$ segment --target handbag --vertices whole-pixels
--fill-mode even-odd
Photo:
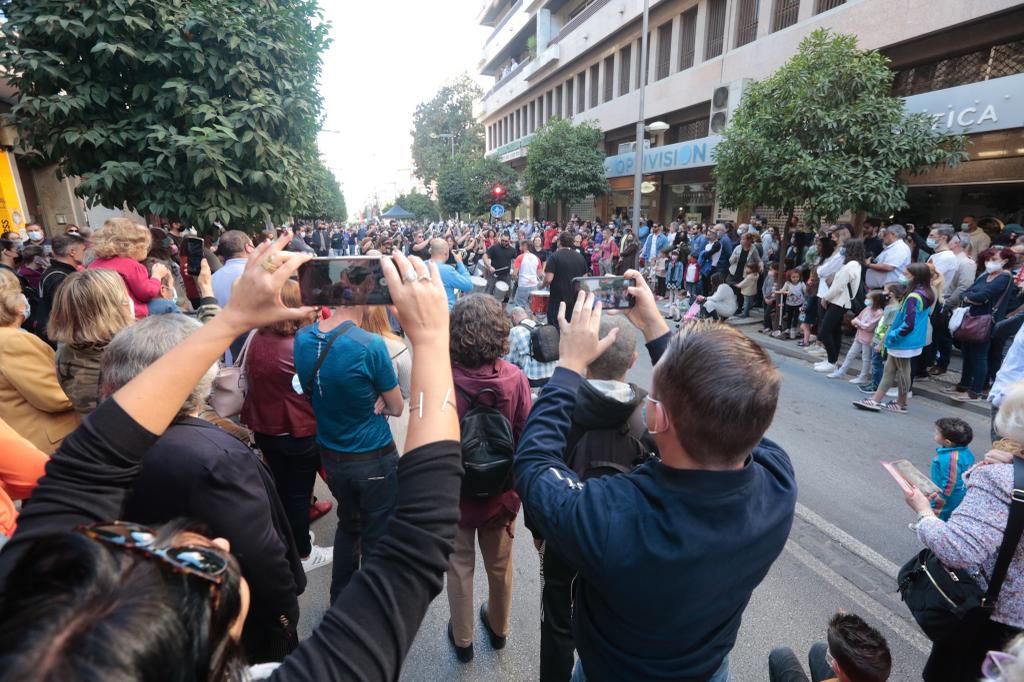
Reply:
[[[961,307],[958,307],[951,313],[948,324],[948,329],[951,335],[954,335],[961,325],[964,318],[969,309],[966,305]]]
[[[220,417],[231,418],[240,414],[247,393],[248,385],[247,371],[245,367],[245,361],[248,349],[256,330],[252,330],[248,335],[238,355],[232,365],[219,368],[212,385],[212,390],[209,400],[209,404]]]
[[[1014,457],[1014,482],[1007,525],[987,591],[982,591],[973,576],[963,569],[948,569],[930,549],[924,549],[901,568],[897,579],[899,592],[922,630],[933,642],[940,643],[950,640],[962,632],[974,631],[988,619],[996,605],[1001,587],[1024,530],[1024,460]]]
[[[993,312],[980,315],[971,315],[968,311],[953,336],[954,340],[963,343],[980,343],[989,340],[995,323]],[[1012,286],[1012,279],[995,304],[990,310],[999,310],[1002,303]]]

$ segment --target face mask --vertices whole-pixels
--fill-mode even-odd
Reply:
[[[28,232],[29,239],[34,240],[38,240],[42,238],[42,236],[41,232],[35,231],[30,231],[32,232]]]
[[[909,279],[904,275],[900,275],[898,279],[898,283],[902,285],[906,285],[909,283]]]
[[[926,239],[926,243],[928,247],[933,249],[937,247],[938,243],[936,239],[930,237]]]
[[[173,288],[170,288],[171,295],[169,300],[176,305],[178,300],[178,297],[176,288],[171,287]]]
[[[987,273],[992,273],[997,272],[1003,269],[1003,262],[999,260],[986,261],[985,266]]]
[[[27,298],[23,293],[21,296],[22,302],[24,306],[24,310],[23,315],[25,319],[29,319],[31,315],[31,307]]]

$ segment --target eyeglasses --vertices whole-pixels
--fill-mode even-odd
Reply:
[[[649,424],[648,417],[648,402],[653,406],[655,421],[665,418],[664,406],[662,402],[648,395],[644,397],[641,407],[642,418],[645,425]],[[665,428],[658,428],[652,429],[648,428],[648,431],[652,436],[663,432],[667,429],[667,425]]]
[[[158,560],[169,567],[174,571],[199,578],[213,585],[213,603],[215,609],[218,601],[219,589],[225,579],[229,562],[222,554],[213,548],[192,545],[164,548],[153,547],[157,537],[154,531],[142,525],[120,522],[79,525],[74,530],[104,545],[136,552],[146,557]]]

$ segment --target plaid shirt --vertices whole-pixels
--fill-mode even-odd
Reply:
[[[539,362],[531,356],[531,329],[527,325],[536,324],[531,321],[525,321],[512,327],[509,337],[510,351],[503,359],[521,368],[524,372],[528,380],[546,379],[551,377],[557,365],[557,362]]]

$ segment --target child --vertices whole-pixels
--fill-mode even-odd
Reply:
[[[972,429],[964,420],[957,418],[940,418],[935,423],[934,439],[937,444],[936,456],[932,461],[930,477],[940,491],[931,497],[932,507],[942,521],[948,520],[952,512],[961,503],[966,491],[963,475],[974,463],[974,457],[968,447],[973,437]]]
[[[884,339],[899,309],[900,301],[906,292],[904,285],[894,284],[888,284],[883,291],[883,298],[886,302],[883,313],[876,326],[872,341],[871,372],[871,382],[861,386],[858,389],[863,393],[872,394],[876,391],[884,370]]]
[[[855,384],[865,384],[871,381],[869,374],[871,366],[872,341],[876,327],[882,316],[885,303],[884,293],[880,291],[872,291],[868,296],[868,305],[850,322],[856,330],[855,337],[841,366],[827,376],[831,378],[843,378],[852,362],[859,352],[862,357],[862,366],[858,375],[849,382]]]
[[[778,307],[775,298],[775,290],[778,266],[774,261],[769,266],[762,285],[762,296],[764,303],[764,310],[763,327],[760,333],[767,334],[773,332],[776,311]]]
[[[801,274],[799,269],[794,268],[787,273],[787,283],[780,289],[774,292],[778,295],[785,295],[781,328],[772,334],[775,338],[781,337],[784,330],[788,330],[790,340],[796,338],[797,326],[802,322],[800,318],[801,310],[804,305],[806,289],[805,285],[801,280]]]
[[[655,262],[656,294],[657,298],[664,298],[666,295],[666,274],[668,259],[666,251],[662,250],[658,255]]]
[[[746,276],[736,285],[740,293],[743,297],[743,312],[739,317],[744,319],[749,318],[751,309],[756,300],[757,282],[759,278],[760,268],[760,264],[747,264],[744,270]]]
[[[700,266],[699,267],[697,256],[691,253],[689,257],[685,272],[684,281],[687,294],[691,303],[695,301],[700,284],[701,275]]]
[[[684,266],[679,257],[680,255],[678,251],[672,251],[670,255],[670,260],[667,266],[666,273],[666,286],[669,302],[669,315],[678,321],[681,317],[678,304],[679,292],[683,288]]]

